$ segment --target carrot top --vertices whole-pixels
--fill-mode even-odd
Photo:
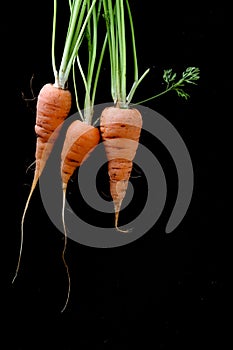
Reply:
[[[84,86],[85,94],[83,106],[83,112],[82,112],[79,104],[77,91],[76,84],[76,71],[77,70],[73,69],[73,78],[77,109],[78,109],[81,120],[88,124],[92,124],[92,122],[94,111],[94,105],[97,86],[102,63],[104,54],[106,48],[107,40],[107,35],[101,44],[101,49],[99,53],[98,27],[102,4],[102,0],[99,0],[98,5],[96,4],[93,8],[92,13],[88,20],[84,35],[86,40],[87,46],[88,57],[87,58],[87,63],[84,69],[81,63],[79,52],[75,59],[73,67],[75,67],[75,63],[77,63],[79,73],[80,73]],[[89,13],[90,7],[90,0],[87,0],[87,9]]]
[[[132,98],[136,89],[139,84],[149,71],[148,68],[139,79],[138,73],[138,67],[136,49],[133,20],[129,4],[127,0],[116,0],[114,7],[111,0],[103,0],[104,10],[104,15],[106,23],[108,38],[111,72],[111,92],[114,104],[126,109]],[[126,4],[131,33],[131,39],[133,55],[134,75],[134,82],[128,96],[127,93],[127,55],[125,15],[125,4]]]
[[[149,67],[139,78],[136,45],[133,20],[128,0],[115,0],[114,6],[112,0],[103,0],[104,10],[104,15],[106,24],[108,39],[109,53],[111,72],[111,94],[115,105],[121,108],[128,108],[131,102],[136,90],[141,82],[149,72]],[[196,84],[196,82],[200,77],[200,70],[196,67],[188,67],[182,74],[181,78],[177,80],[177,74],[170,69],[164,71],[163,78],[166,84],[165,90],[137,103],[133,103],[134,106],[160,96],[172,90],[177,92],[178,96],[188,99],[189,95],[183,88],[188,84]],[[129,27],[131,31],[131,42],[133,55],[134,77],[134,81],[130,90],[127,94],[127,83],[126,79],[127,75],[127,52],[129,40],[126,41],[126,20],[125,11],[128,15]]]
[[[56,66],[55,51],[55,43],[57,15],[57,0],[54,0],[53,30],[52,33],[52,63],[53,71],[55,79],[55,84],[57,87],[64,88],[66,84],[75,59],[77,56],[81,43],[83,39],[84,33],[86,27],[90,16],[92,12],[97,0],[93,0],[90,6],[90,1],[86,0],[69,0],[70,14],[69,22],[64,47],[63,53],[58,71]]]

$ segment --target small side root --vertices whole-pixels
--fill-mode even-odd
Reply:
[[[36,160],[34,161],[27,167],[26,172],[26,174],[29,170],[30,168],[31,170],[32,166],[36,164]]]

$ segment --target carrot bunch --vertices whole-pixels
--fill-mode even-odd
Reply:
[[[148,68],[139,78],[134,28],[132,15],[128,0],[77,0],[69,1],[70,15],[64,47],[59,70],[56,69],[55,54],[55,41],[57,10],[57,0],[54,0],[54,8],[52,42],[52,65],[54,76],[54,83],[46,83],[41,89],[38,96],[36,110],[35,133],[37,137],[35,155],[35,170],[33,180],[23,213],[21,223],[21,239],[19,257],[13,282],[18,274],[21,259],[23,243],[23,227],[26,213],[30,200],[60,132],[63,122],[69,115],[72,104],[72,93],[68,88],[68,80],[72,70],[73,74],[74,92],[78,113],[80,118],[72,122],[67,129],[61,153],[60,164],[61,186],[63,192],[62,215],[63,228],[65,237],[62,258],[68,275],[68,289],[67,298],[62,311],[66,308],[70,293],[70,278],[68,266],[65,259],[65,254],[67,242],[67,232],[65,222],[65,203],[67,186],[75,170],[85,162],[99,143],[103,142],[108,164],[109,185],[114,208],[115,217],[114,226],[119,232],[129,232],[120,228],[118,222],[122,204],[126,194],[143,125],[143,119],[139,110],[135,106],[173,90],[180,96],[186,99],[190,96],[184,91],[185,84],[195,84],[199,77],[199,69],[195,67],[188,67],[179,79],[172,69],[164,70],[163,78],[166,85],[165,90],[143,101],[132,103],[135,92],[141,82],[149,72]],[[106,47],[108,47],[110,68],[110,94],[112,98],[113,105],[104,109],[99,117],[100,121],[99,129],[96,125],[97,120],[93,122],[95,96],[103,59]],[[134,80],[128,94],[127,73],[127,57],[130,50],[133,58]],[[84,93],[83,111],[80,107],[76,82],[77,71],[83,83]],[[102,10],[105,23],[106,33],[99,50],[99,37],[98,26]],[[81,63],[80,56],[81,46],[85,40],[88,55],[84,70]],[[130,30],[129,41],[126,27]],[[128,20],[129,26],[125,26]]]

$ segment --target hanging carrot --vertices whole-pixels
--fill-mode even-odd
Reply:
[[[21,239],[19,256],[15,274],[12,283],[14,282],[19,270],[21,259],[23,243],[23,228],[26,212],[33,192],[44,169],[49,156],[51,153],[63,122],[70,112],[72,100],[71,93],[67,88],[67,84],[69,76],[74,60],[77,55],[89,17],[97,0],[93,0],[92,4],[89,9],[87,14],[85,13],[87,2],[86,0],[74,0],[70,6],[70,19],[62,58],[59,70],[57,72],[55,61],[55,39],[57,8],[57,0],[54,0],[53,32],[52,35],[52,64],[55,82],[54,84],[46,83],[41,89],[38,96],[36,111],[36,116],[35,131],[37,138],[36,144],[35,161],[36,166],[33,180],[23,213],[21,223]]]
[[[114,105],[102,111],[100,122],[100,127],[101,135],[105,148],[108,161],[108,171],[110,183],[110,190],[114,205],[115,215],[115,228],[120,231],[127,232],[118,227],[119,214],[122,202],[125,196],[132,169],[134,159],[139,142],[142,125],[142,117],[138,109],[134,108],[137,104],[142,103],[159,96],[169,91],[174,90],[182,97],[186,98],[190,97],[182,88],[185,82],[195,84],[195,80],[199,79],[199,69],[194,67],[189,67],[183,74],[181,79],[175,82],[176,74],[169,70],[164,70],[164,79],[167,85],[165,91],[138,103],[131,104],[132,99],[137,88],[149,71],[148,68],[139,79],[133,20],[128,0],[116,0],[113,6],[111,1],[103,0],[104,8],[104,15],[106,22],[111,73],[111,92]],[[131,41],[133,57],[134,71],[134,82],[128,96],[126,92],[127,86],[127,63],[126,65],[127,52],[130,41],[126,39],[126,26],[125,7],[128,14],[129,26],[131,29]]]
[[[140,113],[137,109],[131,109],[127,100],[126,91],[126,44],[125,29],[124,0],[115,1],[115,8],[110,1],[104,0],[104,14],[107,27],[111,72],[111,90],[114,106],[106,108],[102,112],[100,120],[100,130],[105,149],[108,162],[108,171],[110,183],[110,191],[114,205],[115,217],[115,228],[120,231],[125,231],[118,228],[118,220],[122,202],[125,196],[133,166],[133,162],[138,145],[142,126],[142,117]],[[131,94],[131,98],[137,86],[149,70],[146,71],[139,80],[136,62],[135,63],[135,82]],[[130,21],[132,21],[132,17],[130,11],[128,1],[127,5]],[[133,46],[135,51],[134,36],[132,30]]]
[[[65,253],[67,242],[67,232],[65,222],[65,203],[67,187],[70,180],[76,169],[80,167],[83,163],[88,158],[100,141],[100,136],[99,129],[94,126],[95,122],[93,122],[95,97],[100,70],[107,42],[107,36],[106,36],[101,49],[99,58],[97,61],[97,53],[98,49],[97,40],[97,29],[102,2],[100,0],[98,6],[94,6],[92,13],[88,21],[86,32],[87,45],[88,49],[87,72],[85,76],[78,54],[73,66],[74,68],[76,62],[84,84],[85,89],[84,108],[82,113],[79,105],[76,84],[76,79],[75,68],[73,71],[73,76],[76,98],[77,109],[81,120],[76,120],[71,123],[67,129],[61,154],[61,168],[60,166],[63,194],[62,217],[65,240],[64,242],[63,257]],[[65,305],[62,311],[66,308],[69,299],[70,289],[70,277],[69,279],[69,288]],[[90,7],[90,0],[87,0],[87,11]],[[96,68],[96,63],[98,64]]]

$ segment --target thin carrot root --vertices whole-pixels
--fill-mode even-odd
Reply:
[[[30,168],[31,170],[32,166],[36,164],[36,160],[35,160],[27,167],[26,172],[26,174],[29,170]]]
[[[135,156],[139,141],[142,125],[142,117],[140,113],[137,109],[123,109],[116,107],[108,107],[103,110],[100,120],[100,130],[108,161],[108,171],[110,183],[110,192],[114,203],[115,219],[115,228],[121,232],[129,232],[129,230],[123,230],[118,227],[119,214],[124,197],[125,197],[133,165],[133,160]]]
[[[25,206],[22,217],[21,222],[21,234],[20,249],[19,254],[18,261],[16,269],[15,274],[12,280],[12,285],[17,277],[19,270],[21,261],[23,244],[24,234],[23,228],[24,224],[24,220],[25,218],[26,212],[28,208],[31,197],[34,191],[38,181],[38,177],[35,177],[31,186],[31,189],[27,200]]]
[[[51,84],[45,84],[41,89],[39,93],[37,103],[35,131],[37,138],[35,156],[35,167],[34,176],[30,191],[24,209],[21,222],[21,238],[19,255],[15,275],[12,281],[13,284],[18,274],[20,265],[23,245],[23,235],[24,237],[23,229],[26,212],[28,208],[30,200],[45,166],[49,156],[51,153],[63,122],[68,115],[71,107],[71,93],[67,90],[58,88]]]
[[[68,282],[68,289],[67,298],[64,306],[62,312],[66,309],[69,300],[71,287],[71,281],[68,266],[65,259],[65,254],[67,243],[67,231],[65,221],[65,202],[67,186],[70,179],[74,172],[89,156],[99,142],[100,136],[98,129],[90,125],[80,121],[76,120],[68,127],[65,138],[63,148],[61,154],[61,174],[63,194],[62,215],[62,220],[65,239],[64,240],[64,246],[62,256],[63,261],[67,272]]]
[[[120,232],[124,233],[128,233],[131,229],[126,229],[124,230],[119,228],[118,224],[119,216],[123,199],[125,196],[127,190],[129,177],[129,173],[124,180],[122,180],[118,181],[110,177],[112,172],[110,169],[109,173],[110,179],[110,192],[114,202],[115,222],[115,229]],[[109,161],[108,168],[111,169],[116,168],[115,164],[116,160],[111,160],[113,161]],[[119,163],[119,159],[117,159],[117,163]],[[122,159],[121,162],[123,161]]]
[[[63,196],[62,215],[62,219],[64,234],[64,244],[62,254],[62,258],[66,271],[67,275],[68,283],[67,297],[63,309],[62,307],[61,313],[63,313],[67,306],[69,301],[70,295],[71,285],[71,281],[70,277],[69,268],[65,258],[65,254],[67,245],[67,232],[65,222],[65,205],[66,189],[64,189],[63,192]]]
[[[130,229],[126,229],[124,230],[119,228],[118,224],[119,214],[120,211],[116,209],[115,210],[115,229],[120,232],[124,233],[128,233],[132,230]]]

